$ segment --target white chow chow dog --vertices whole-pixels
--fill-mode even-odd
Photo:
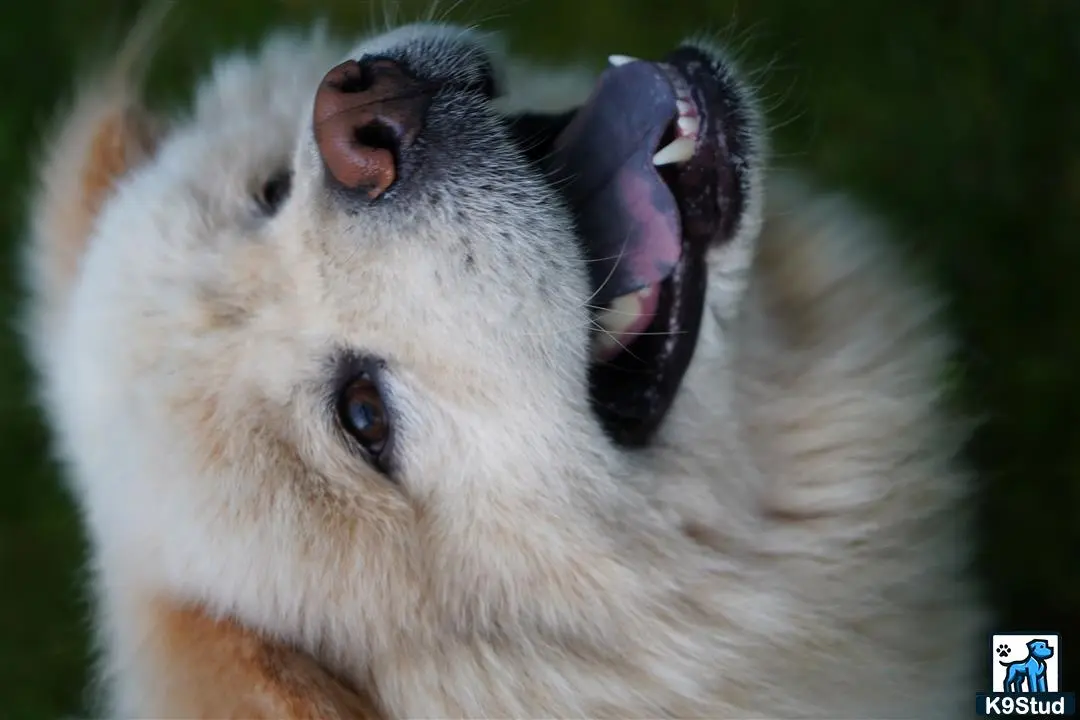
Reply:
[[[471,30],[420,23],[341,45],[322,34],[273,36],[258,52],[224,57],[198,87],[189,116],[156,117],[139,100],[146,32],[138,31],[110,70],[83,82],[42,158],[27,247],[27,336],[44,406],[89,536],[106,713],[142,717],[480,717],[943,718],[964,716],[971,703],[981,610],[968,576],[967,477],[953,465],[963,433],[942,408],[940,379],[949,349],[932,297],[905,272],[877,222],[843,199],[766,168],[764,131],[751,92],[719,51],[695,42],[651,63],[616,57],[602,74],[534,67],[504,58]]]

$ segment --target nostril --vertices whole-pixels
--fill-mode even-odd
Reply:
[[[384,194],[398,179],[401,159],[413,150],[413,145],[424,126],[426,112],[435,88],[415,77],[405,65],[387,58],[345,61],[328,72],[316,93],[313,111],[313,128],[314,138],[328,174],[338,185],[365,194],[371,201]]]
[[[368,91],[374,83],[374,74],[370,64],[354,62],[345,65],[342,69],[341,77],[330,83],[341,93],[350,94],[360,93]]]
[[[385,122],[380,119],[376,119],[356,129],[354,133],[354,139],[357,145],[369,148],[386,150],[390,152],[396,157],[398,153],[400,144],[398,133]]]

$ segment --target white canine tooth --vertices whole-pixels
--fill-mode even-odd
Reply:
[[[605,330],[617,335],[623,332],[636,321],[640,310],[640,302],[638,298],[638,293],[631,293],[615,299],[605,311],[599,314],[597,321]]]
[[[675,163],[684,162],[693,156],[695,147],[695,140],[687,137],[682,137],[674,140],[669,144],[661,149],[654,155],[652,160],[654,165],[659,166]]]
[[[700,126],[700,122],[698,118],[690,117],[679,117],[677,121],[677,126],[684,136],[696,136]]]
[[[689,102],[685,100],[677,99],[676,104],[677,110],[680,115],[688,115],[694,110],[694,106]]]
[[[597,317],[597,324],[607,333],[619,334],[620,329],[617,325],[618,319],[609,309],[600,313]]]
[[[639,59],[631,56],[614,54],[608,57],[608,63],[614,67],[618,67],[629,63],[638,61]]]

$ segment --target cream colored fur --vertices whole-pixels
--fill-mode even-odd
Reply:
[[[843,197],[822,194],[800,179],[774,171],[757,179],[755,201],[736,244],[713,254],[709,305],[696,354],[674,408],[650,448],[629,453],[610,444],[587,405],[587,279],[562,205],[522,179],[539,206],[518,216],[432,204],[401,225],[369,227],[325,201],[307,125],[314,88],[347,48],[316,36],[276,36],[256,55],[225,57],[199,87],[194,110],[128,153],[99,202],[86,201],[84,177],[105,117],[154,127],[133,85],[85,83],[44,160],[29,246],[29,336],[47,414],[89,534],[104,678],[112,713],[159,717],[173,672],[151,609],[160,598],[196,605],[304,650],[352,683],[369,689],[390,717],[961,717],[972,705],[974,647],[982,618],[968,579],[967,478],[953,466],[961,435],[941,406],[941,374],[949,347],[931,295],[904,270],[881,225]],[[325,410],[326,357],[351,346],[392,359],[403,482],[388,483],[349,451]],[[516,64],[506,105],[573,105],[589,91],[589,73]],[[250,196],[273,171],[291,163],[296,172],[293,196],[276,219],[258,218]],[[410,28],[369,42],[388,46],[442,30]],[[464,270],[461,240],[467,237],[479,273]],[[498,227],[521,239],[512,256]]]

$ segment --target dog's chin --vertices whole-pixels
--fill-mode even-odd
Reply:
[[[659,63],[619,59],[601,75],[593,93],[583,106],[561,115],[521,114],[508,120],[530,161],[540,166],[572,208],[593,288],[589,302],[594,328],[590,385],[592,408],[611,439],[624,446],[647,445],[668,413],[694,353],[703,314],[707,281],[706,254],[711,246],[733,239],[746,208],[751,148],[747,147],[749,112],[744,95],[718,59],[695,47],[681,47]]]

